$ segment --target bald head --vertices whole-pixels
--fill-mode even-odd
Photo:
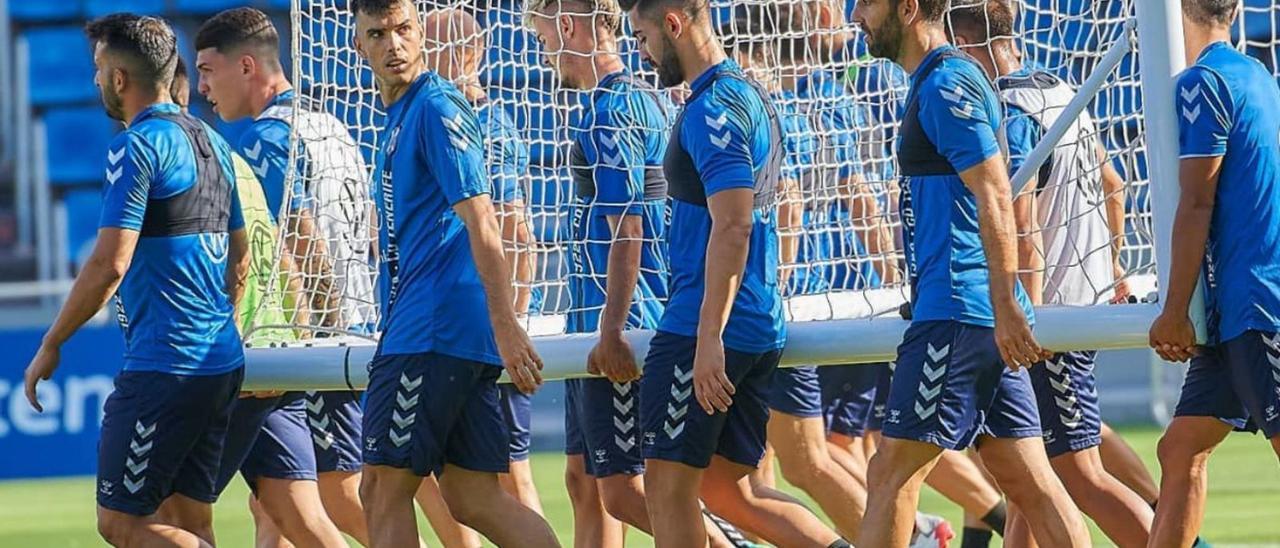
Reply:
[[[429,11],[424,17],[424,42],[427,52],[427,64],[429,69],[452,81],[469,83],[477,81],[481,62],[485,47],[485,38],[484,33],[477,20],[470,14],[460,9],[449,8]]]

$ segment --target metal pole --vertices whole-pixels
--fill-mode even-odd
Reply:
[[[17,38],[15,52],[15,69],[16,78],[14,90],[15,138],[16,167],[15,210],[19,251],[30,252],[34,240],[32,232],[32,195],[34,164],[39,160],[33,156],[31,143],[33,139],[29,78],[29,45],[25,36]]]
[[[54,258],[51,198],[50,182],[48,176],[48,157],[45,122],[41,119],[36,119],[33,124],[32,141],[33,157],[34,161],[32,183],[33,183],[36,253],[38,281],[49,281],[53,279],[53,271],[52,262]],[[46,299],[44,305],[49,306],[56,306],[56,300]]]

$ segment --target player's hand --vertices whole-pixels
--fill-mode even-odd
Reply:
[[[699,340],[695,354],[693,369],[693,385],[695,396],[699,404],[709,416],[717,412],[727,412],[732,403],[735,388],[725,373],[724,348],[722,342],[718,340],[705,343]]]
[[[1171,313],[1167,310],[1159,315],[1152,325],[1149,332],[1149,344],[1163,360],[1174,362],[1186,362],[1196,355],[1196,344],[1194,327],[1188,316],[1184,313]]]
[[[1015,310],[1004,315],[997,315],[994,332],[996,342],[1004,362],[1007,366],[1014,370],[1024,367],[1029,367],[1052,356],[1052,353],[1041,347],[1035,338],[1027,321],[1021,310]]]
[[[513,324],[496,334],[498,348],[503,366],[507,372],[512,383],[524,394],[533,394],[543,381],[540,371],[543,367],[543,362],[533,347],[532,343],[526,332],[517,325]]]
[[[623,334],[617,330],[610,332],[602,332],[598,341],[588,356],[588,372],[595,374],[602,374],[611,381],[617,383],[629,382],[638,379],[640,375],[631,346]]]
[[[261,399],[266,399],[284,395],[284,390],[263,390],[261,391],[242,391],[239,396],[242,399],[250,398]]]
[[[1132,295],[1127,278],[1122,268],[1117,264],[1114,268],[1115,283],[1113,289],[1113,296],[1109,303],[1113,304],[1123,304],[1128,303]]]
[[[25,371],[24,376],[25,395],[30,405],[38,412],[43,412],[43,408],[38,400],[36,388],[40,380],[49,380],[59,365],[60,359],[60,347],[42,345],[30,363]]]

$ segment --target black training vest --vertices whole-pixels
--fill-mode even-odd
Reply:
[[[732,78],[748,83],[759,95],[770,122],[770,154],[764,167],[756,173],[753,208],[772,210],[777,200],[777,189],[784,157],[783,132],[777,111],[767,92],[757,83],[733,72],[716,69],[720,71],[711,78]],[[680,141],[680,132],[689,108],[684,108],[673,126],[663,164],[663,170],[669,183],[668,194],[672,198],[703,207],[707,206],[706,190],[701,177],[691,157]],[[715,83],[711,82],[690,96],[685,104],[690,104]]]
[[[176,114],[162,113],[153,116],[177,125],[185,133],[192,148],[196,170],[196,183],[188,189],[176,195],[162,199],[152,198],[148,200],[141,230],[141,237],[169,237],[205,233],[219,233],[228,232],[233,187],[221,165],[205,128],[201,122],[187,114]]]
[[[581,140],[575,140],[570,153],[570,170],[576,196],[584,200],[594,200],[596,195],[595,168],[601,160],[599,151],[597,146],[597,165],[587,161],[586,154]],[[666,198],[668,190],[668,183],[661,166],[652,166],[646,165],[644,175],[643,199],[647,201]],[[606,88],[615,82],[621,82],[628,88],[635,89],[647,94],[665,118],[666,108],[655,90],[646,84],[637,80],[631,74],[618,74],[609,81],[602,84],[600,88]],[[593,127],[586,128],[589,137]]]
[[[910,177],[917,176],[957,175],[957,173],[946,157],[941,154],[925,132],[919,118],[919,104],[918,85],[913,83],[907,102],[906,109],[899,128],[898,162],[901,175]],[[932,71],[936,70],[944,60],[956,58],[977,64],[972,58],[954,49],[947,49],[932,58],[929,62],[918,69],[914,82],[924,82]]]

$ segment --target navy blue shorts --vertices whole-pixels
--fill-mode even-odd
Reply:
[[[509,435],[508,442],[509,460],[513,462],[528,460],[529,456],[531,435],[531,396],[521,392],[512,384],[499,384],[499,399],[503,416]]]
[[[480,472],[507,473],[509,459],[508,436],[499,401],[497,381],[502,371],[501,367],[434,353],[377,356],[369,366],[370,378],[362,427],[365,438],[363,457],[365,463],[407,469],[422,477],[442,472],[445,464]]]
[[[1217,418],[1240,430],[1254,432],[1261,430],[1268,439],[1280,434],[1280,334],[1249,330],[1234,339],[1206,348],[1203,354],[1193,359],[1185,379],[1175,416],[1204,416]]]
[[[889,362],[874,366],[877,371],[876,385],[871,413],[867,425],[866,431],[881,431],[887,412],[887,403],[890,391],[893,372],[896,367],[896,362]]]
[[[321,392],[311,391],[306,393],[305,401],[307,421],[310,429],[315,455],[317,473],[358,471],[362,465],[361,450],[361,426],[363,415],[360,403],[360,393],[351,391],[333,391]]]
[[[863,436],[867,429],[876,395],[876,389],[882,364],[861,364],[853,365],[826,366],[818,369],[818,378],[821,384],[822,408],[826,429],[831,432],[854,438]]]
[[[725,349],[725,373],[736,388],[729,411],[708,415],[702,410],[693,394],[693,363],[697,339],[659,331],[652,339],[641,379],[640,416],[643,427],[643,455],[645,459],[661,459],[700,468],[708,466],[714,454],[739,464],[756,467],[764,453],[769,412],[768,399],[774,373],[781,355],[781,349],[763,353],[744,353]]]
[[[137,371],[123,371],[114,379],[114,390],[106,400],[98,450],[97,477],[97,504],[103,508],[137,516],[153,515],[164,500],[174,493],[211,504],[217,497],[217,474],[233,406],[243,380],[243,367],[233,371],[217,375],[199,376]]]
[[[1030,374],[1038,402],[1038,409],[1046,451],[1050,458],[1095,447],[1101,444],[1101,420],[1094,368],[1096,351],[1058,353],[1043,363],[1031,367]]]
[[[219,471],[217,484],[220,495],[238,471],[251,488],[256,490],[258,478],[316,480],[316,459],[307,422],[303,393],[290,392],[278,397],[268,398],[239,398],[235,403]]]
[[[819,417],[823,415],[822,396],[817,366],[779,368],[774,372],[769,398],[769,409],[801,418]]]
[[[620,474],[635,475],[644,473],[644,465],[637,435],[640,429],[638,401],[640,389],[638,382],[614,383],[605,378],[567,379],[565,405],[566,454],[584,456],[584,468],[589,475],[599,478]]]
[[[947,449],[960,450],[968,447],[981,435],[1003,438],[1041,437],[1035,393],[1025,368],[1015,372],[1005,367],[995,342],[993,329],[951,321],[914,322],[908,329],[898,350],[897,365],[893,375],[883,428],[883,436],[929,443]]]

